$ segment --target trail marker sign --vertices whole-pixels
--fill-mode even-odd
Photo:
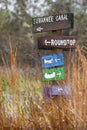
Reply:
[[[64,78],[64,67],[60,67],[58,68],[44,69],[42,71],[42,80],[45,81],[50,81],[59,80],[63,80]]]
[[[56,48],[56,49],[60,48],[65,49],[63,48],[68,49],[69,48],[74,49],[76,45],[77,39],[75,36],[59,36],[55,35],[53,36],[49,36],[39,37],[38,40],[38,49],[49,49]]]
[[[53,85],[50,87],[44,87],[43,90],[43,94],[44,98],[50,98],[52,96],[64,96],[62,97],[67,98],[69,94],[70,91],[68,86],[66,85],[65,85],[62,87],[57,85]]]
[[[63,14],[60,14],[47,16],[39,17],[32,18],[32,26],[33,24],[32,28],[32,32],[35,33],[45,32],[49,31],[56,30],[66,29],[73,28],[73,21],[74,17],[73,13],[67,13]]]
[[[48,55],[44,56],[43,55],[41,59],[42,61],[42,68],[47,68],[52,67],[63,66],[64,64],[64,60],[63,53],[58,53],[56,54]]]
[[[68,86],[63,86],[63,87],[55,85],[51,86],[51,92],[50,92],[52,96],[63,95],[64,96],[68,96],[69,92],[69,90]]]

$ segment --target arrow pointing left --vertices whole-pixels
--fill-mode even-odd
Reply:
[[[38,27],[36,30],[39,32],[40,32],[44,29],[42,27]]]

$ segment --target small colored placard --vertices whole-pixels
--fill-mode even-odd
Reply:
[[[68,86],[60,87],[62,86],[53,85],[51,88],[51,92],[50,92],[52,96],[62,95],[66,95],[66,97],[69,93],[69,91]]]
[[[43,55],[41,61],[42,59],[42,68],[46,68],[53,67],[60,66],[64,65],[64,60],[63,53],[60,53],[51,55],[44,56]]]
[[[43,94],[44,98],[50,98],[52,96],[63,96],[64,98],[68,98],[67,97],[69,94],[69,86],[66,85],[62,87],[61,86],[53,85],[50,87],[44,87],[43,90]]]
[[[64,67],[59,67],[59,68],[45,69],[42,70],[42,80],[44,81],[48,81],[59,80],[63,80],[64,78]]]

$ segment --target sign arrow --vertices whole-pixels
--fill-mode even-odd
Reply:
[[[60,59],[55,59],[55,63],[56,62],[60,61]]]
[[[36,30],[39,32],[40,32],[44,29],[42,27],[38,27]]]
[[[60,72],[55,75],[58,75],[60,77],[62,73]]]
[[[45,45],[50,44],[52,42],[45,40]]]

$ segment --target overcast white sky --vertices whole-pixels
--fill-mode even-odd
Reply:
[[[36,6],[40,8],[41,6],[41,10],[43,13],[43,9],[44,10],[48,7],[46,5],[43,7],[40,5],[44,4],[44,0],[38,0],[37,4],[36,2],[35,4],[34,0],[29,0],[30,4]],[[8,5],[8,9],[12,11],[14,11],[14,5],[16,2],[16,0],[8,0],[10,4]],[[31,8],[33,7],[28,4],[27,7],[27,12],[28,12],[32,14],[34,9],[35,8]],[[5,8],[4,3],[2,6],[0,3],[0,9],[1,7]],[[36,13],[39,15],[41,12]],[[56,0],[52,0],[54,1]]]
[[[43,13],[43,10],[46,10],[47,9],[47,5],[44,6],[43,8],[41,5],[44,4],[44,0],[38,0],[38,2],[37,3],[34,3],[34,0],[29,0],[30,4],[35,5],[41,9],[41,11],[38,11],[36,10],[34,11],[35,8],[32,8],[32,6],[29,6],[29,4],[27,5],[27,11],[29,14],[33,14],[33,12],[37,11],[35,15],[37,15],[38,16],[39,14]],[[11,4],[8,5],[8,9],[12,11],[14,10],[14,4],[15,4],[16,0],[8,0]],[[79,2],[81,5],[83,0],[75,0],[75,2],[77,1],[77,2]],[[4,7],[3,5],[0,4],[0,9],[2,6]],[[54,3],[56,0],[52,0]],[[69,0],[67,0],[68,2]],[[41,7],[41,8],[40,7]],[[78,7],[79,8],[79,7]]]

